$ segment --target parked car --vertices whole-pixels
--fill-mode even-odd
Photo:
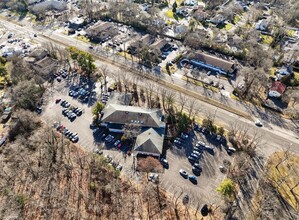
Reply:
[[[40,107],[36,107],[35,111],[37,114],[41,114],[42,110],[42,108]]]
[[[98,149],[97,147],[94,151],[95,154],[102,155],[103,153],[103,151]]]
[[[112,157],[109,155],[104,155],[104,157],[107,163],[111,162],[112,161]]]
[[[148,181],[150,181],[154,183],[158,183],[159,181],[159,175],[155,173],[156,174],[152,173],[151,173],[148,178]]]
[[[188,135],[184,133],[181,133],[180,136],[181,138],[186,139],[188,138]]]
[[[187,179],[189,174],[188,173],[188,172],[182,169],[180,169],[179,172],[181,176],[182,176],[186,179]]]
[[[262,127],[263,125],[263,124],[258,118],[255,122],[255,125],[259,127]]]
[[[120,143],[120,140],[116,140],[114,144],[113,144],[115,147],[119,145],[118,144]]]
[[[55,100],[56,105],[57,104],[62,100],[59,98]]]
[[[178,140],[176,138],[174,141],[174,144],[179,145],[183,144]]]
[[[188,156],[188,159],[190,163],[195,163],[199,161],[199,158],[194,157],[192,156]]]
[[[228,147],[227,152],[229,155],[230,155],[236,152],[236,149],[232,147]]]
[[[193,166],[194,167],[199,170],[202,171],[202,167],[198,164],[200,163],[194,163]]]
[[[123,165],[119,165],[116,167],[116,171],[117,170],[121,171],[123,167],[121,166]]]
[[[197,176],[199,176],[201,174],[201,170],[200,170],[193,166],[192,168],[192,172]]]
[[[199,155],[194,153],[191,153],[190,156],[196,158],[196,159],[200,159],[200,153]]]
[[[188,177],[190,181],[194,184],[197,184],[197,180],[196,176],[192,175],[189,175]]]
[[[161,160],[160,161],[163,166],[163,167],[168,168],[169,168],[169,164],[167,160],[165,158],[161,158]]]
[[[197,145],[200,146],[206,147],[205,146],[206,144],[204,142],[200,141],[198,141]]]
[[[72,139],[72,142],[76,143],[77,141],[78,143],[79,137],[77,134],[76,137],[75,135]]]

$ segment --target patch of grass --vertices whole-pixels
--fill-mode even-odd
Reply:
[[[169,66],[170,74],[170,75],[176,72],[178,68],[177,67],[176,65],[171,65],[173,66]],[[162,67],[161,71],[166,74],[169,74],[166,69],[166,66],[165,66],[163,67]]]
[[[174,19],[174,15],[172,9],[170,9],[165,12],[166,17],[173,19]]]
[[[239,15],[235,15],[233,21],[234,24],[237,24],[241,18],[241,16]]]
[[[230,98],[241,102],[242,100],[238,97],[231,93],[230,96]]]
[[[121,56],[125,57],[130,60],[133,60],[131,54],[130,54],[126,52],[123,51],[121,52],[116,53]]]
[[[260,37],[262,38],[262,42],[265,44],[269,45],[273,42],[273,38],[272,37],[267,35],[261,34]]]
[[[299,181],[299,177],[295,171],[299,170],[299,157],[294,154],[288,154],[288,159],[284,160],[286,156],[284,152],[277,152],[272,154],[269,159],[267,164],[268,172],[268,176],[273,186],[277,188],[280,194],[294,209],[298,211],[299,209],[297,202],[299,198],[299,186],[295,187]],[[284,163],[280,163],[283,159]],[[289,190],[292,189],[293,193]]]
[[[294,79],[299,82],[299,72],[294,72]]]
[[[211,90],[215,92],[219,92],[219,89],[215,87],[211,86],[199,81],[189,78],[188,81],[194,84],[205,88]],[[187,81],[187,77],[185,76],[183,76],[182,79],[186,81]]]
[[[183,19],[179,16],[173,13],[172,9],[170,9],[166,11],[165,14],[166,17],[180,21],[178,20],[182,20]]]
[[[276,69],[277,68],[273,67],[271,69],[270,67],[269,75],[271,76],[275,76]]]
[[[90,43],[90,40],[84,36],[76,36],[75,38],[86,43]]]
[[[296,32],[295,30],[286,30],[286,34],[290,37],[294,37]]]
[[[229,23],[227,23],[224,28],[226,31],[230,30],[233,26],[233,24]]]

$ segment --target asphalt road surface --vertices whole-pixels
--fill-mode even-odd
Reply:
[[[247,128],[249,130],[249,134],[253,134],[257,131],[262,137],[263,142],[260,146],[259,151],[266,156],[268,156],[277,150],[288,149],[295,153],[299,154],[299,145],[298,134],[296,134],[290,130],[292,125],[290,121],[282,119],[276,115],[268,113],[262,110],[240,103],[230,104],[234,101],[228,99],[226,104],[233,106],[242,111],[245,110],[255,116],[261,115],[262,121],[265,122],[266,126],[258,129],[254,124],[254,122],[240,117],[234,114],[201,101],[196,100],[196,105],[199,109],[197,110],[204,113],[209,112],[215,114],[215,121],[218,122],[227,127],[231,124],[236,123]],[[42,33],[38,32],[29,26],[21,26],[1,18],[0,18],[3,26],[10,30],[17,32],[25,37],[29,35],[31,36],[35,33],[37,33],[37,37],[33,40],[41,44],[50,42],[53,44],[61,47],[70,46],[74,46],[81,50],[89,51],[89,44],[80,41],[66,35],[54,32],[49,30]],[[184,80],[175,77],[171,77],[164,74],[164,75],[160,77],[169,82],[183,87],[187,90],[197,91],[197,86],[187,84]],[[121,71],[121,69],[112,63],[110,59],[117,59],[114,57],[109,57],[105,63],[103,60],[96,59],[96,65],[99,66],[106,65],[112,74]],[[148,84],[148,80],[139,80],[140,87]],[[151,82],[159,89],[159,84],[153,81]],[[136,74],[128,72],[127,74],[135,75]],[[179,96],[177,92],[175,96]],[[123,62],[129,62],[128,60]]]

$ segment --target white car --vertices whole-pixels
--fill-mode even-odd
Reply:
[[[263,124],[258,118],[255,122],[255,125],[261,127],[263,126]]]

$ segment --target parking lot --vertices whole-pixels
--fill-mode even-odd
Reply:
[[[187,140],[182,140],[182,145],[180,148],[173,146],[168,150],[166,158],[169,164],[169,169],[165,169],[164,173],[160,175],[160,181],[162,186],[168,191],[175,195],[179,195],[182,192],[189,195],[191,203],[196,207],[199,203],[201,208],[201,206],[207,203],[209,204],[214,202],[218,199],[220,199],[220,195],[215,190],[226,175],[220,171],[220,167],[223,166],[223,160],[231,161],[231,157],[215,138],[212,141],[203,134],[199,132],[191,132]],[[198,164],[202,167],[202,171],[198,177],[197,174],[197,184],[192,183],[188,178],[185,178],[178,172],[182,169],[190,175],[194,175],[192,169],[192,165],[187,158],[192,153],[193,149],[192,145],[195,146],[198,141],[208,144],[214,151],[203,150]],[[213,201],[209,200],[213,197]]]
[[[109,155],[114,164],[121,164],[122,168],[121,173],[128,178],[138,181],[143,177],[133,169],[134,157],[133,155],[128,156],[123,152],[126,147],[122,142],[115,142],[120,139],[120,134],[111,134],[104,129],[92,130],[91,124],[93,115],[91,106],[95,101],[100,99],[100,96],[94,92],[100,90],[96,85],[90,84],[86,81],[82,80],[79,76],[73,76],[60,79],[59,83],[56,79],[53,87],[49,89],[45,97],[47,101],[42,112],[42,117],[51,125],[55,122],[65,127],[72,132],[78,135],[78,143],[89,151],[93,151],[98,148],[103,149],[103,155]],[[220,198],[218,194],[215,190],[225,176],[219,169],[223,164],[223,160],[232,160],[226,151],[214,137],[208,137],[201,132],[192,131],[188,133],[188,137],[181,136],[178,140],[182,143],[179,145],[174,145],[167,151],[166,158],[169,164],[169,168],[164,170],[163,174],[159,174],[159,179],[161,186],[171,193],[177,195],[182,192],[189,195],[191,203],[196,207],[198,203],[201,205],[214,202],[208,199],[212,197],[216,199]],[[179,172],[183,168],[188,174],[193,175],[192,166],[188,159],[198,141],[204,142],[212,148],[212,152],[205,149],[200,153],[199,166],[203,169],[199,176],[195,175],[197,180],[197,184],[192,183],[188,178],[184,178]],[[76,115],[74,120],[62,113],[66,106],[70,109],[82,109],[82,114]],[[86,88],[87,99],[79,99],[81,89]],[[62,101],[68,102],[68,105],[62,107]],[[113,135],[113,139],[108,137]],[[74,92],[79,94],[73,94]]]

